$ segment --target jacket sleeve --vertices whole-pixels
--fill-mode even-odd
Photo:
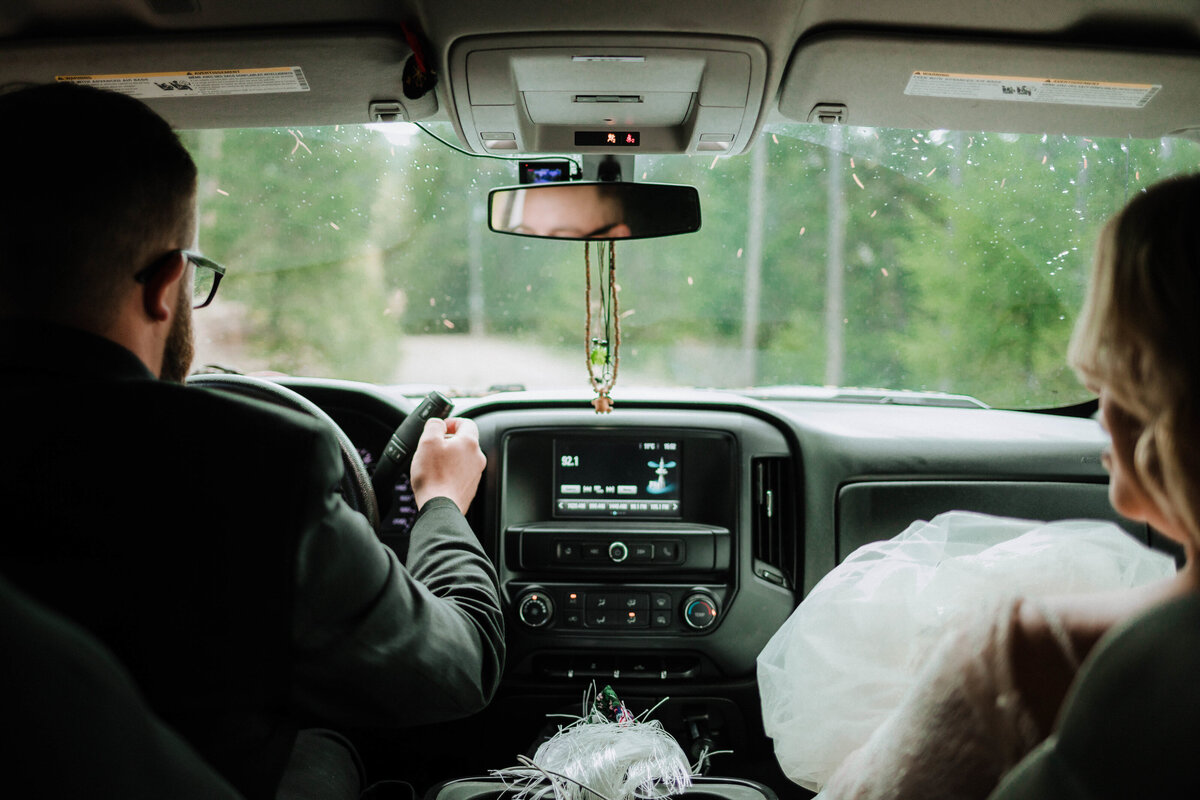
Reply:
[[[350,508],[335,491],[343,467],[333,437],[321,435],[312,469],[318,481],[309,498],[298,497],[296,501],[312,505],[312,523],[305,528],[297,550],[293,637],[296,650],[294,694],[298,707],[332,724],[371,726],[415,725],[466,716],[487,706],[499,682],[504,659],[503,624],[495,570],[457,506],[445,497],[427,501],[411,532],[408,569],[377,538],[364,517]]]

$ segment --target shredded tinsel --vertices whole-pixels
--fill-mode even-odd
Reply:
[[[593,686],[584,696],[583,715],[564,727],[537,749],[533,758],[519,757],[522,766],[493,771],[516,796],[515,800],[540,800],[551,795],[557,800],[645,800],[679,794],[691,786],[692,772],[684,752],[659,721],[647,719],[653,708],[635,718],[607,685],[599,694]]]

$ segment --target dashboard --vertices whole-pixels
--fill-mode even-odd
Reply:
[[[598,678],[646,681],[751,679],[757,653],[805,594],[837,563],[862,544],[896,535],[910,523],[953,508],[1040,519],[1083,517],[1114,520],[1144,542],[1162,544],[1146,527],[1117,517],[1107,502],[1106,475],[1099,461],[1106,437],[1092,419],[984,409],[798,400],[758,401],[726,393],[681,392],[666,398],[627,399],[613,415],[597,415],[581,400],[517,394],[458,401],[454,413],[475,419],[488,466],[468,518],[497,567],[509,622],[507,678],[532,682]],[[370,386],[338,382],[284,381],[329,412],[359,449],[369,468],[413,403]],[[403,557],[416,507],[405,475],[398,478],[380,536]]]
[[[762,484],[764,463],[787,463],[792,451],[783,432],[769,422],[733,410],[642,408],[614,417],[597,417],[590,409],[504,409],[476,417],[490,462],[482,528],[492,532],[497,566],[513,624],[509,629],[509,674],[515,678],[542,680],[582,678],[657,681],[728,678],[750,674],[757,651],[745,645],[781,625],[794,608],[795,560],[767,564],[764,548],[769,533],[761,526],[768,513],[783,512],[786,486]],[[775,532],[794,541],[795,529]]]
[[[787,399],[758,400],[721,392],[683,392],[626,399],[611,415],[597,416],[583,397],[517,394],[456,401],[455,414],[475,420],[488,464],[468,518],[497,569],[506,616],[507,661],[500,690],[490,708],[451,735],[471,737],[482,771],[511,759],[511,736],[529,742],[550,714],[578,713],[579,693],[592,683],[613,685],[634,711],[655,707],[655,717],[685,746],[706,741],[735,752],[719,771],[783,786],[758,712],[755,657],[802,599],[828,571],[862,544],[894,536],[914,521],[955,509],[1034,519],[1095,518],[1115,521],[1141,541],[1170,550],[1147,526],[1118,518],[1109,505],[1101,454],[1107,439],[1093,418],[986,409]],[[283,381],[321,406],[372,459],[415,404],[371,386]],[[411,522],[411,494],[401,480],[380,538],[403,555]],[[461,757],[446,769],[463,770]]]
[[[747,633],[757,629],[766,637],[787,618],[796,603],[792,585],[797,576],[794,518],[784,497],[790,490],[783,481],[791,450],[783,431],[763,420],[729,410],[642,409],[618,419],[597,417],[590,409],[506,409],[469,413],[478,425],[489,468],[469,517],[497,567],[509,618],[509,676],[531,679],[621,678],[653,681],[747,675],[758,650],[745,647]],[[370,470],[400,415],[356,408],[353,395],[335,398],[325,395],[322,405],[355,443]],[[379,536],[403,557],[415,509],[406,475],[400,476]]]

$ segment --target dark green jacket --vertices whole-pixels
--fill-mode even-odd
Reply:
[[[413,529],[406,566],[378,541],[364,517],[349,508],[337,492],[343,465],[331,430],[305,415],[241,397],[156,380],[133,354],[107,340],[66,328],[0,322],[0,404],[7,425],[0,448],[0,572],[27,594],[91,632],[127,666],[154,713],[183,736],[246,797],[272,797],[300,726],[402,726],[465,716],[486,706],[499,682],[503,660],[503,624],[494,569],[458,508],[446,497],[428,501]]]

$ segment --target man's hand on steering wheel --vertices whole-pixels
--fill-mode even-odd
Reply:
[[[476,424],[471,420],[453,417],[445,420],[431,417],[426,423],[411,465],[410,479],[418,509],[433,497],[446,496],[455,502],[464,515],[475,495],[486,460],[479,446],[479,433]]]

